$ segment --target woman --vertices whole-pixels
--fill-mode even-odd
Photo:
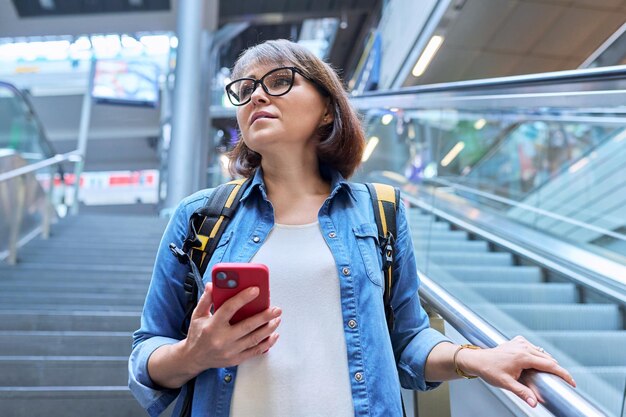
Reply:
[[[401,416],[400,387],[423,390],[435,388],[440,382],[464,376],[477,376],[494,385],[511,390],[533,407],[537,404],[537,394],[517,381],[525,368],[555,373],[574,386],[574,380],[552,357],[520,337],[493,349],[475,350],[457,346],[430,327],[417,295],[416,265],[404,207],[398,213],[393,299],[396,325],[389,338],[383,307],[381,261],[375,241],[377,234],[369,195],[364,185],[346,182],[361,160],[364,143],[361,127],[335,72],[303,47],[285,40],[270,41],[247,50],[236,63],[227,92],[236,109],[241,139],[230,157],[236,172],[253,179],[206,269],[218,262],[259,262],[269,266],[272,301],[276,306],[231,327],[229,320],[236,311],[257,296],[253,289],[244,291],[211,315],[212,287],[207,273],[205,289],[193,314],[186,339],[180,332],[185,303],[183,284],[187,270],[168,251],[170,241],[180,246],[186,235],[189,215],[204,203],[211,190],[200,191],[180,203],[164,234],[142,317],[141,328],[135,333],[130,365],[130,387],[142,405],[155,417],[169,405],[187,381],[197,376],[192,416]]]

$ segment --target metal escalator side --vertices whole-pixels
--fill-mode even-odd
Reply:
[[[543,384],[550,399],[546,405],[552,415],[602,415],[622,417],[626,387],[626,251],[626,203],[626,178],[623,174],[626,148],[626,67],[578,71],[420,87],[390,92],[380,92],[353,98],[353,103],[365,116],[369,148],[375,148],[366,159],[359,180],[386,182],[400,186],[409,209],[410,223],[420,273],[424,274],[422,295],[426,305],[437,304],[427,296],[432,282],[444,295],[458,298],[472,313],[450,312],[447,305],[435,308],[455,329],[448,328],[458,343],[467,340],[493,346],[497,337],[487,343],[473,335],[472,318],[487,322],[505,339],[520,334],[550,352],[576,379],[581,400],[563,400],[573,393],[562,387],[554,390]],[[452,415],[465,415],[473,400],[477,408],[485,398],[474,398],[457,390],[451,394]],[[539,415],[522,406],[516,407],[500,394],[500,400],[513,415]],[[583,411],[583,404],[588,404],[597,411]]]

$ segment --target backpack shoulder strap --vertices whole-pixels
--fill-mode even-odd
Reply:
[[[181,332],[186,335],[190,319],[197,302],[198,294],[203,285],[202,278],[212,255],[223,233],[236,211],[240,199],[250,182],[250,179],[239,179],[218,186],[209,197],[205,205],[194,211],[189,219],[187,235],[183,243],[182,249],[177,248],[174,243],[170,243],[170,249],[180,262],[190,265],[190,271],[185,278],[184,287],[186,299],[185,315],[181,328]]]
[[[391,303],[393,280],[393,260],[395,239],[397,235],[396,218],[396,214],[399,206],[400,196],[399,189],[386,184],[372,183],[366,183],[371,199],[379,237],[379,244],[381,252],[384,276],[384,289],[383,298],[387,323],[390,333],[394,327],[394,315]]]
[[[237,209],[239,201],[247,185],[247,179],[239,179],[218,186],[211,195],[204,206],[195,211],[190,218],[187,238],[184,245],[183,250],[189,252],[191,259],[196,265],[201,276],[203,276],[212,255],[222,235]]]

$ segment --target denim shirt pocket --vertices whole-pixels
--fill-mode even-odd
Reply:
[[[382,288],[382,262],[379,248],[378,237],[378,232],[376,226],[370,223],[365,223],[353,228],[358,248],[362,258],[366,271],[368,277],[372,283]]]
[[[233,235],[233,231],[225,232],[223,236],[220,239],[207,266],[207,268],[203,276],[203,282],[207,283],[211,281],[211,270],[215,264],[221,262],[229,246],[229,244]]]

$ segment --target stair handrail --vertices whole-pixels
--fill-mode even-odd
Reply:
[[[82,161],[83,157],[79,151],[75,150],[64,154],[58,154],[50,158],[20,167],[4,173],[0,173],[0,185],[9,180],[16,180],[17,184],[15,211],[16,217],[11,224],[11,229],[9,238],[8,253],[6,260],[8,264],[13,265],[17,262],[17,252],[19,244],[19,234],[21,226],[26,194],[26,185],[25,176],[33,173],[41,169],[58,165],[65,162],[77,163]],[[49,237],[52,216],[50,204],[47,204],[43,216],[41,232],[44,239]],[[54,187],[54,176],[51,174],[48,190],[46,190],[47,196],[47,201],[51,203]],[[77,204],[78,198],[78,187],[75,187],[74,198],[73,204]],[[76,177],[75,181],[80,180]]]
[[[435,310],[444,320],[450,324],[464,337],[470,342],[484,348],[493,348],[509,340],[500,332],[472,311],[456,298],[437,284],[424,273],[418,270],[418,277],[420,281],[419,295],[423,302]],[[557,376],[551,374],[539,372],[529,372],[525,377],[524,382],[532,384],[537,388],[544,401],[543,406],[557,417],[609,417],[606,413],[602,411],[578,393]]]

